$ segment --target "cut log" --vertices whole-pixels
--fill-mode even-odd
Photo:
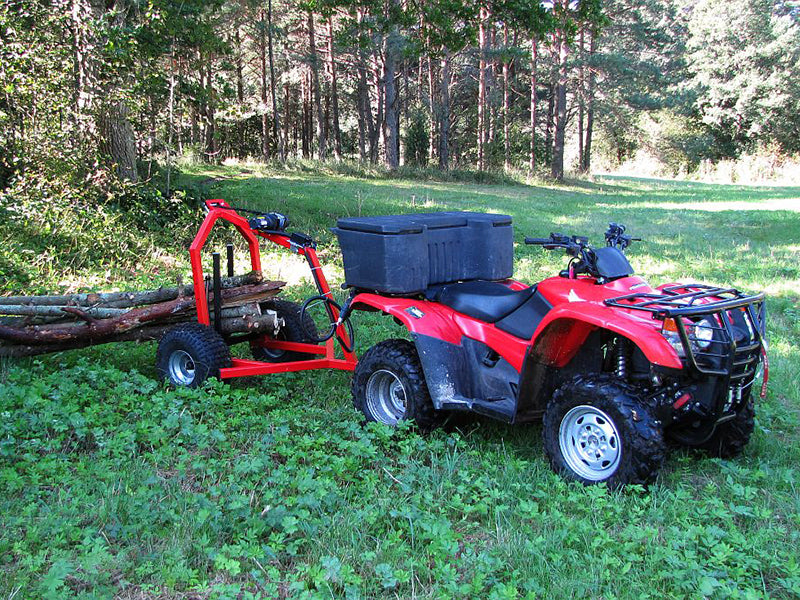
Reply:
[[[118,292],[90,293],[50,296],[14,296],[0,297],[0,306],[17,305],[46,306],[68,306],[116,308],[124,308],[161,303],[176,299],[181,296],[190,297],[194,295],[194,288],[190,285],[180,286],[140,292],[128,291]],[[244,275],[221,279],[222,289],[230,289],[259,283],[264,280],[261,271],[254,271]]]
[[[85,320],[84,315],[96,319],[105,319],[118,317],[127,313],[131,309],[117,308],[83,307],[69,306],[41,306],[19,305],[0,305],[0,315],[34,316],[47,317],[73,318],[77,316]],[[236,298],[223,302],[222,316],[241,316],[245,314],[252,314],[258,305],[250,299],[243,299]],[[7,323],[0,320],[0,324],[12,325],[15,323]],[[18,323],[24,326],[24,321]]]
[[[110,338],[99,339],[74,339],[52,344],[41,344],[33,345],[17,344],[11,345],[0,343],[0,357],[13,357],[18,358],[83,348],[110,343],[132,341],[140,342],[158,340],[169,330],[177,325],[173,324],[164,325],[162,324],[145,326],[122,333]],[[223,334],[249,333],[270,334],[282,325],[275,311],[268,310],[259,316],[249,316],[223,319],[221,324]]]
[[[0,315],[37,316],[59,316],[63,318],[70,317],[70,314],[64,310],[69,308],[73,309],[77,306],[45,305],[0,305]],[[123,308],[110,308],[90,307],[80,307],[82,312],[96,319],[115,318],[129,311]]]
[[[62,344],[83,339],[96,341],[108,338],[115,338],[128,331],[168,320],[180,313],[194,310],[195,304],[194,298],[178,297],[169,301],[131,309],[118,316],[85,323],[57,324],[19,328],[0,325],[0,339],[23,345],[45,345]],[[239,306],[246,303],[259,302],[276,295],[284,284],[283,282],[265,282],[258,284],[241,286],[223,290],[222,295],[223,306]]]

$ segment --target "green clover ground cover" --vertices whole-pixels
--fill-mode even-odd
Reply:
[[[208,194],[251,206],[286,211],[298,226],[318,237],[326,269],[335,278],[341,276],[341,263],[330,228],[341,215],[448,209],[493,210],[514,215],[517,238],[560,230],[600,237],[609,219],[623,222],[648,241],[629,251],[633,266],[652,280],[692,279],[769,291],[771,384],[767,400],[759,404],[756,435],[742,458],[731,461],[712,460],[682,450],[671,453],[662,476],[651,488],[617,491],[566,483],[551,472],[542,453],[539,425],[510,426],[469,418],[456,428],[422,436],[411,428],[364,426],[350,404],[348,375],[318,371],[212,384],[201,390],[169,390],[155,381],[154,344],[119,344],[0,365],[0,598],[254,598],[258,597],[449,598],[591,597],[616,598],[787,598],[800,596],[800,498],[796,466],[800,456],[800,312],[796,304],[800,293],[800,189],[738,187],[608,178],[559,188],[359,179],[332,174],[258,172],[245,177],[228,168],[185,175],[185,184],[227,174]],[[532,282],[554,273],[564,257],[517,245],[517,276]],[[375,315],[356,315],[358,349],[403,332]],[[182,250],[172,249],[174,268],[165,270],[163,256],[142,258],[136,281],[187,272]],[[286,295],[297,300],[311,289],[301,280]],[[281,263],[281,274],[292,280],[294,263]],[[269,251],[263,261],[274,266],[280,256]]]

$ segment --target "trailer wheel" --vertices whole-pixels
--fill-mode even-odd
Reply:
[[[306,314],[301,317],[301,305],[292,302],[276,300],[263,304],[262,307],[276,311],[279,318],[283,318],[284,324],[276,336],[265,336],[266,339],[313,344],[318,343],[308,335],[317,333],[316,325],[311,317]],[[313,355],[300,352],[266,348],[255,342],[250,344],[253,357],[257,360],[274,363],[309,360],[317,357]]]
[[[368,421],[379,422],[394,426],[402,420],[412,420],[423,430],[431,430],[442,423],[442,414],[434,408],[415,346],[410,341],[399,339],[392,339],[378,343],[367,351],[359,361],[355,369],[352,387],[353,400],[355,408],[364,414]]]
[[[161,378],[172,385],[193,388],[200,387],[208,378],[217,378],[221,368],[230,366],[231,362],[229,348],[221,336],[210,327],[197,323],[180,324],[166,332],[159,343],[156,358],[156,366]]]
[[[665,458],[665,446],[662,426],[649,409],[641,400],[635,388],[606,375],[580,376],[556,390],[545,411],[543,427],[544,449],[554,470],[571,479],[587,484],[606,482],[613,487],[629,484],[646,484],[655,478]]]

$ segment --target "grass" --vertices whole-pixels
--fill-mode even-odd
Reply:
[[[796,466],[800,460],[800,266],[800,188],[727,186],[606,177],[557,187],[389,179],[380,174],[366,178],[311,169],[276,170],[251,167],[191,168],[180,183],[235,204],[286,212],[296,227],[317,237],[328,277],[340,281],[343,271],[331,227],[339,216],[431,210],[483,210],[513,214],[517,239],[557,231],[586,234],[599,241],[608,221],[622,222],[645,241],[628,251],[636,271],[654,281],[699,280],[769,292],[771,384],[767,399],[758,405],[757,433],[744,455],[733,461],[712,460],[683,450],[671,453],[663,473],[652,487],[615,491],[566,483],[550,471],[542,451],[539,425],[511,427],[483,419],[468,420],[460,429],[423,436],[410,429],[363,426],[350,404],[348,375],[340,373],[304,373],[212,384],[201,390],[168,390],[155,382],[154,344],[107,346],[0,366],[0,598],[119,598],[377,598],[579,598],[788,598],[800,596],[800,498]],[[183,250],[162,248],[143,255],[131,282],[166,280],[188,270]],[[516,249],[516,276],[533,282],[561,269],[565,257],[519,244]],[[286,295],[297,300],[311,292],[302,262],[270,250],[263,257],[269,272],[292,283]],[[355,316],[358,350],[403,332],[373,314]],[[237,263],[244,267],[243,247],[238,248]]]

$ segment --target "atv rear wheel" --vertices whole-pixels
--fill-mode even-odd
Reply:
[[[210,327],[197,323],[188,323],[176,326],[165,333],[159,343],[156,358],[156,367],[162,379],[177,387],[197,388],[208,379],[219,377],[220,369],[231,365],[229,348],[221,336]]]
[[[264,304],[262,308],[275,310],[279,318],[283,319],[283,324],[276,336],[263,336],[267,339],[312,344],[318,343],[309,335],[317,336],[317,328],[312,318],[308,314],[301,316],[301,305],[289,301],[275,300]],[[251,342],[251,352],[256,360],[273,363],[309,360],[318,356],[301,352],[266,348],[256,342]]]
[[[614,487],[629,484],[645,484],[655,478],[664,460],[665,448],[662,427],[649,408],[641,400],[635,388],[606,375],[580,376],[556,390],[545,411],[543,428],[544,448],[554,470],[569,478],[588,484],[605,482]]]
[[[352,387],[353,399],[355,408],[364,414],[367,420],[395,426],[402,420],[413,420],[422,430],[429,430],[441,424],[441,414],[434,408],[415,346],[410,341],[399,339],[392,339],[378,343],[367,351],[360,359],[355,369]]]

